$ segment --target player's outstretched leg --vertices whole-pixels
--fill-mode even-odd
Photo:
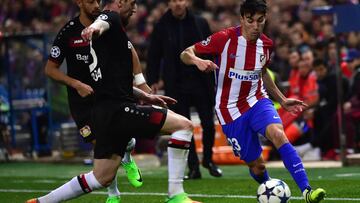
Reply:
[[[126,172],[128,180],[134,187],[138,187],[142,186],[143,182],[140,169],[137,166],[134,160],[131,156],[131,153],[135,147],[136,143],[136,141],[133,137],[129,142],[123,159],[122,160],[122,166]]]
[[[72,199],[82,195],[85,194],[92,192],[94,190],[103,188],[103,187],[98,181],[95,176],[93,171],[88,172],[90,173],[82,174],[71,179],[71,180],[59,187],[47,194],[38,198],[29,200],[28,199],[27,203],[33,203],[54,202],[60,202]]]
[[[266,127],[267,137],[275,146],[277,148],[285,167],[289,172],[298,186],[305,198],[305,202],[310,203],[317,203],[324,199],[326,194],[325,190],[320,188],[315,190],[311,190],[311,186],[310,186],[306,172],[301,159],[297,153],[295,149],[288,141],[285,134],[282,126],[278,124],[272,124]]]
[[[315,189],[317,190],[312,190],[309,184],[308,178],[300,158],[291,144],[287,143],[285,144],[279,148],[279,153],[280,153],[283,160],[284,164],[292,176],[295,181],[302,192],[306,203],[317,203],[324,199],[324,198],[326,194],[325,190],[321,188]]]
[[[314,190],[310,189],[306,189],[303,191],[303,195],[306,203],[318,203],[325,198],[326,194],[326,192],[325,190],[321,188],[318,188]]]

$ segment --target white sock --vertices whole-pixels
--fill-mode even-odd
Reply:
[[[40,203],[56,203],[74,198],[82,195],[85,194],[78,180],[78,177],[75,177],[63,185],[52,191],[48,194],[39,198],[38,199]],[[91,172],[88,173],[80,176],[80,177],[84,176],[83,179],[84,179],[91,190],[102,188],[102,185],[98,182],[93,174],[92,170]]]
[[[185,170],[187,163],[187,159],[189,151],[189,150],[170,147],[167,148],[168,152],[168,185],[168,196],[171,197],[177,194],[183,193],[184,191],[183,185],[183,181]]]
[[[118,190],[117,183],[117,173],[114,179],[109,187],[107,187],[108,195],[109,197],[116,196],[120,196],[120,191]]]
[[[169,142],[167,150],[168,150],[168,180],[169,184],[168,189],[168,196],[171,197],[180,193],[184,192],[183,184],[183,180],[186,166],[187,166],[187,161],[191,139],[193,135],[191,131],[185,130],[181,130],[173,133]]]

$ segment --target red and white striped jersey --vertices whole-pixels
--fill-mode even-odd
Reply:
[[[259,38],[256,43],[251,43],[244,38],[241,33],[241,27],[232,27],[216,33],[201,42],[195,44],[196,53],[203,54],[209,54],[215,56],[215,62],[219,68],[215,73],[216,81],[216,103],[215,108],[218,119],[222,125],[233,121],[247,111],[251,107],[256,104],[259,99],[268,97],[264,87],[261,75],[262,68],[270,61],[270,57],[273,45],[273,41],[263,34]]]

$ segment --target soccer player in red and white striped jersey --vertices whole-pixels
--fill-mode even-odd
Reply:
[[[246,0],[242,5],[240,11],[240,26],[232,27],[216,33],[204,40],[186,49],[181,55],[181,59],[185,64],[197,66],[200,71],[215,71],[216,83],[216,102],[215,109],[222,128],[233,148],[234,154],[246,162],[249,167],[251,176],[259,183],[269,180],[264,161],[260,154],[262,150],[258,135],[264,136],[272,142],[278,150],[285,165],[303,194],[306,202],[311,203],[317,203],[324,199],[326,192],[320,188],[312,190],[301,160],[293,146],[289,142],[285,135],[281,120],[271,101],[268,97],[267,91],[281,104],[284,109],[293,113],[301,112],[307,105],[299,100],[287,98],[279,91],[266,70],[266,66],[270,61],[270,57],[273,47],[273,41],[262,33],[265,25],[267,6],[265,0]],[[215,62],[201,59],[196,55],[211,55],[215,57]]]

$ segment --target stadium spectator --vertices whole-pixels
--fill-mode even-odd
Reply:
[[[336,123],[336,112],[338,103],[337,92],[337,79],[335,73],[330,71],[329,67],[325,61],[321,59],[316,59],[313,64],[314,70],[317,76],[318,89],[319,93],[319,101],[315,109],[314,114],[314,133],[312,137],[310,142],[312,146],[316,146],[320,147],[321,151],[324,155],[323,160],[336,159],[335,146],[334,141],[338,139],[335,132],[338,131]],[[346,95],[347,96],[349,88],[349,82],[344,76],[342,82],[343,87],[341,91],[345,99]]]
[[[288,59],[291,70],[290,69],[289,77],[285,80],[293,81],[294,79],[295,81],[298,76],[298,64],[300,60],[300,54],[297,49],[293,48],[293,50],[292,48],[289,55],[289,59]]]
[[[345,60],[348,62],[349,66],[353,73],[353,75],[351,83],[351,97],[348,102],[345,103],[345,112],[349,114],[355,130],[355,150],[356,152],[360,152],[360,51],[359,51],[355,49],[350,49]]]
[[[313,111],[319,100],[317,80],[316,75],[312,68],[313,62],[313,52],[307,47],[303,47],[301,55],[301,59],[298,64],[298,76],[291,81],[289,81],[290,85],[288,95],[288,97],[303,100],[308,106],[305,110],[294,119],[293,124],[297,125],[300,131],[288,131],[289,128],[285,128],[286,134],[291,141],[295,144],[297,141],[301,143],[300,138],[302,138],[302,143],[305,142],[307,143],[300,146],[296,146],[296,148],[300,156],[301,156],[306,160],[317,160],[321,159],[320,154],[320,148],[314,148],[302,147],[305,146],[309,146],[309,142],[313,133]]]

